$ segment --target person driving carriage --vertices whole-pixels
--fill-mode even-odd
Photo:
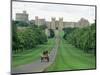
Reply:
[[[47,50],[45,51],[43,51],[41,55],[41,62],[45,61],[49,62],[49,55],[47,54],[49,54]]]

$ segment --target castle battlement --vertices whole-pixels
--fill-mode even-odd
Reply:
[[[63,17],[59,17],[59,20],[56,20],[56,17],[51,17],[51,21],[46,21],[45,18],[40,18],[37,16],[35,16],[35,20],[31,22],[34,22],[34,24],[39,26],[42,25],[46,25],[48,29],[57,29],[62,30],[63,28],[72,27],[81,27],[79,28],[84,27],[85,27],[89,25],[89,21],[83,18],[82,18],[77,22],[71,22],[63,21]],[[19,21],[30,21],[28,19],[28,15],[26,11],[23,11],[23,13],[16,13],[16,20]]]
[[[19,21],[28,21],[28,15],[26,11],[23,11],[23,13],[16,13],[16,20]]]

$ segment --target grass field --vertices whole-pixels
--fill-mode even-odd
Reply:
[[[12,67],[18,67],[18,66],[30,63],[34,61],[40,57],[40,53],[44,50],[48,50],[50,53],[50,49],[51,51],[54,46],[54,39],[49,39],[47,43],[48,44],[43,44],[38,46],[35,48],[28,50],[25,51],[24,49],[24,52],[19,53],[15,54],[12,54]]]
[[[67,42],[63,39],[61,39],[60,42],[60,46],[59,46],[57,55],[54,63],[49,67],[48,67],[47,71],[57,71],[70,70],[85,69],[90,69],[95,68],[96,65],[94,64],[96,63],[95,60],[95,56],[93,54],[89,54],[84,52],[81,50],[77,48],[76,48],[70,44],[66,43]],[[62,36],[62,33],[61,34]]]
[[[57,71],[70,70],[85,69],[92,69],[96,68],[96,65],[95,56],[92,54],[85,53],[85,52],[77,48],[76,48],[70,44],[66,43],[66,41],[62,38],[63,34],[63,32],[61,32],[60,35],[60,40],[59,47],[57,53],[56,58],[52,65],[47,68],[46,71]],[[25,51],[17,54],[13,54],[12,63],[12,67],[15,67],[26,64],[33,62],[38,59],[39,59],[40,55],[40,53],[44,50],[49,50],[49,53],[51,49],[52,51],[52,48],[57,44],[53,43],[55,42],[54,40],[56,39],[49,39],[47,44],[40,45],[35,48],[28,50]]]

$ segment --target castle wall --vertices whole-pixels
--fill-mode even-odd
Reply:
[[[38,16],[35,16],[35,25],[38,25]]]
[[[46,21],[46,25],[48,29],[51,29],[51,22],[50,21]]]
[[[38,22],[39,27],[41,25],[45,25],[45,19],[39,19]]]
[[[51,21],[51,29],[55,29],[56,22],[55,18],[52,18]]]
[[[16,13],[16,20],[19,21],[28,21],[28,15],[25,10],[24,12],[23,10],[23,13]]]
[[[71,28],[75,27],[75,22],[63,22],[63,28],[66,28],[71,27]]]
[[[35,18],[35,25],[42,26],[40,25],[45,25],[46,23],[45,19],[39,19],[37,15]]]
[[[59,18],[59,30],[62,30],[63,28],[63,18]]]
[[[82,18],[77,22],[67,22],[62,20],[64,19],[60,17],[59,20],[55,20],[57,19],[54,17],[51,18],[51,21],[45,21],[45,19],[39,19],[38,16],[36,16],[34,21],[35,25],[39,25],[38,26],[42,25],[46,25],[48,29],[57,29],[62,30],[64,28],[70,27],[74,28],[72,27],[77,27],[81,28],[84,27],[89,26],[89,24],[88,20],[87,20],[83,18]],[[19,21],[28,21],[28,13],[27,15],[26,11],[23,11],[23,13],[16,13],[16,20]]]
[[[88,20],[87,20],[83,18],[81,18],[77,23],[77,27],[83,28],[84,27],[89,26],[89,24]]]

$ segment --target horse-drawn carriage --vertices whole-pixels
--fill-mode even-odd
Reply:
[[[49,55],[48,51],[43,51],[42,55],[41,56],[41,62],[45,62],[43,61],[49,62],[49,57],[48,53]]]

